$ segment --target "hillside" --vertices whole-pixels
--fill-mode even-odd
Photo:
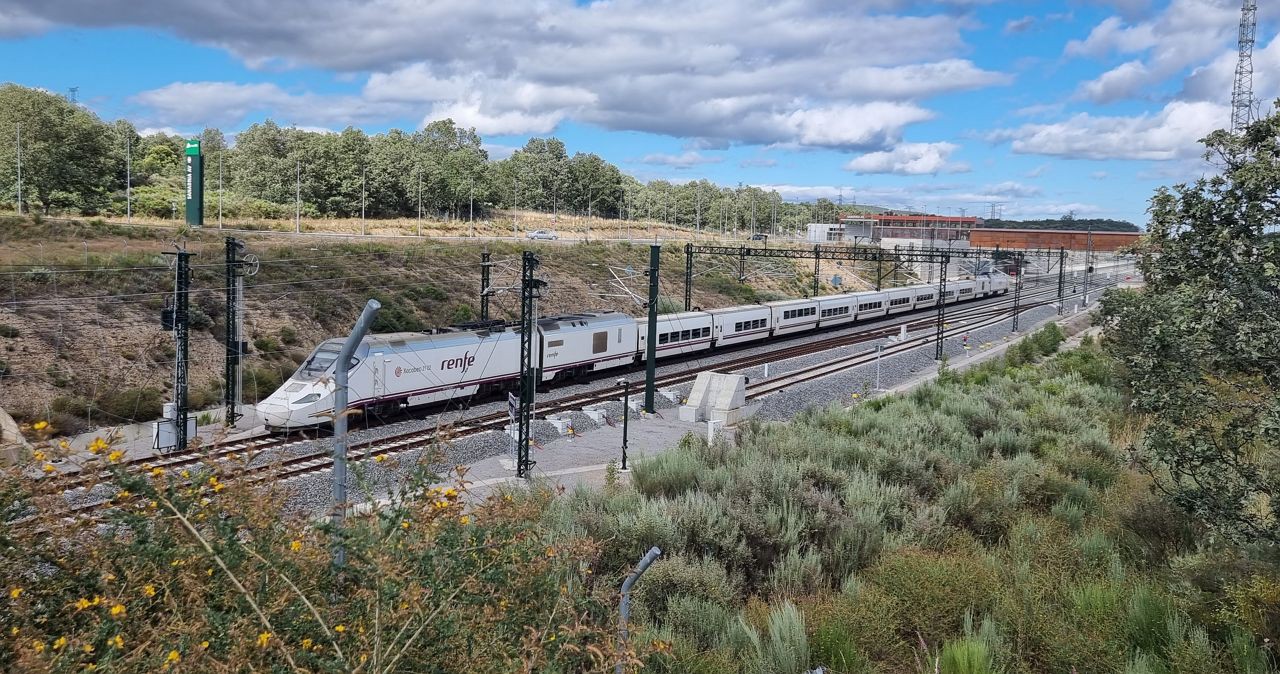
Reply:
[[[223,239],[214,229],[195,232],[171,228],[125,227],[102,222],[0,219],[0,377],[0,406],[22,419],[53,418],[64,433],[86,426],[155,418],[169,389],[174,352],[171,335],[161,330],[158,316],[174,280],[165,252],[180,241],[197,254],[193,260],[191,401],[195,409],[217,405],[221,395],[223,365],[224,267]],[[253,351],[246,363],[245,392],[250,402],[272,391],[319,340],[347,332],[365,300],[373,296],[384,304],[375,331],[421,331],[477,318],[480,255],[487,246],[496,264],[491,285],[507,289],[492,298],[492,317],[518,319],[519,254],[525,248],[539,250],[549,287],[538,307],[544,313],[599,309],[641,314],[643,309],[612,283],[614,269],[633,293],[647,293],[646,281],[638,274],[647,265],[648,247],[642,242],[587,243],[441,240],[277,235],[245,235],[249,252],[261,258],[260,271],[246,283],[246,337]],[[730,265],[707,263],[695,284],[694,305],[711,307],[805,294],[813,275],[800,266],[753,275],[748,284],[737,283]],[[666,246],[661,273],[664,311],[682,302],[684,256],[680,246]]]

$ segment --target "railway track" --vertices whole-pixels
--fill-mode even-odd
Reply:
[[[657,377],[658,387],[668,387],[694,380],[700,372],[713,370],[734,371],[876,340],[899,333],[904,324],[909,332],[935,326],[936,317],[915,314],[877,328],[789,345],[771,351],[693,366]],[[467,418],[436,429],[398,433],[349,445],[348,460],[358,462],[417,449],[443,441],[506,428],[509,419],[504,411]],[[152,470],[156,468],[171,472],[253,455],[266,450],[282,450],[310,445],[317,439],[293,435],[260,438],[215,444],[193,451],[121,462],[129,470]],[[330,453],[314,451],[250,467],[246,464],[244,478],[254,484],[270,480],[282,481],[328,469],[332,464]],[[755,398],[871,361],[874,352],[864,352],[786,374],[748,389],[748,396]],[[977,306],[955,308],[947,314],[948,324],[971,320],[976,322],[944,329],[944,337],[998,323],[1011,315],[1013,295],[1009,294]],[[611,385],[602,389],[563,397],[540,404],[538,414],[544,416],[620,399],[621,386]],[[70,474],[52,478],[49,491],[57,489],[67,493],[111,478],[109,471],[95,469],[90,473]],[[1042,289],[1024,290],[1019,312],[1054,303],[1056,299],[1056,284]],[[891,355],[933,342],[935,333],[908,338],[883,352]],[[86,514],[110,505],[109,501],[70,506],[72,512]],[[1075,297],[1080,293],[1067,293],[1063,300]],[[1034,301],[1045,295],[1052,299]]]

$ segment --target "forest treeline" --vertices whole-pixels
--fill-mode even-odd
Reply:
[[[568,153],[563,141],[553,137],[532,139],[505,159],[492,159],[479,133],[443,118],[415,131],[395,129],[371,135],[353,126],[336,133],[281,126],[269,119],[235,134],[233,146],[221,129],[207,128],[199,136],[205,161],[206,219],[216,214],[220,195],[222,214],[230,218],[293,218],[299,201],[303,218],[343,218],[366,217],[456,217],[483,216],[492,209],[515,208],[629,219],[652,219],[692,227],[767,230],[773,223],[835,222],[838,206],[826,198],[810,203],[785,203],[779,193],[749,186],[723,187],[703,179],[680,184],[664,180],[641,182],[594,153]],[[16,154],[21,146],[24,206],[32,212],[122,216],[127,212],[126,185],[130,186],[133,215],[180,218],[183,207],[183,154],[187,138],[158,132],[143,135],[127,120],[106,121],[60,95],[7,83],[0,90],[0,170],[0,194],[16,194]]]

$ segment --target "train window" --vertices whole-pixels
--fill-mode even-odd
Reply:
[[[917,295],[916,298],[917,301],[925,301],[932,300],[935,296],[932,294],[924,294],[920,295]]]
[[[668,341],[668,333],[663,333],[658,336],[658,344],[666,344]]]
[[[753,322],[753,327],[758,328],[762,328],[766,326],[766,319],[759,319]]]
[[[911,302],[911,298],[905,297],[901,298],[890,299],[890,306],[900,306],[905,305]]]
[[[971,294],[973,293],[973,289],[969,288],[964,288],[966,289],[962,289],[958,292],[961,294]]]
[[[622,343],[623,337],[623,330],[622,328],[618,328],[617,333],[617,341],[618,343]]]
[[[741,322],[736,322],[734,328],[734,332],[739,332],[743,330],[743,323]]]
[[[564,342],[563,340],[550,340],[547,344],[548,347],[551,348],[563,346]]]
[[[681,331],[680,340],[682,341],[686,341],[690,339],[690,330]]]
[[[709,327],[705,327],[703,328],[702,329],[702,337],[710,337],[711,333],[711,328]]]
[[[593,332],[593,353],[605,353],[608,349],[607,339],[608,335],[607,331]]]

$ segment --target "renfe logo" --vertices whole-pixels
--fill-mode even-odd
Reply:
[[[468,368],[474,364],[475,357],[468,352],[459,357],[442,360],[441,365],[441,370],[447,370],[461,368]]]

